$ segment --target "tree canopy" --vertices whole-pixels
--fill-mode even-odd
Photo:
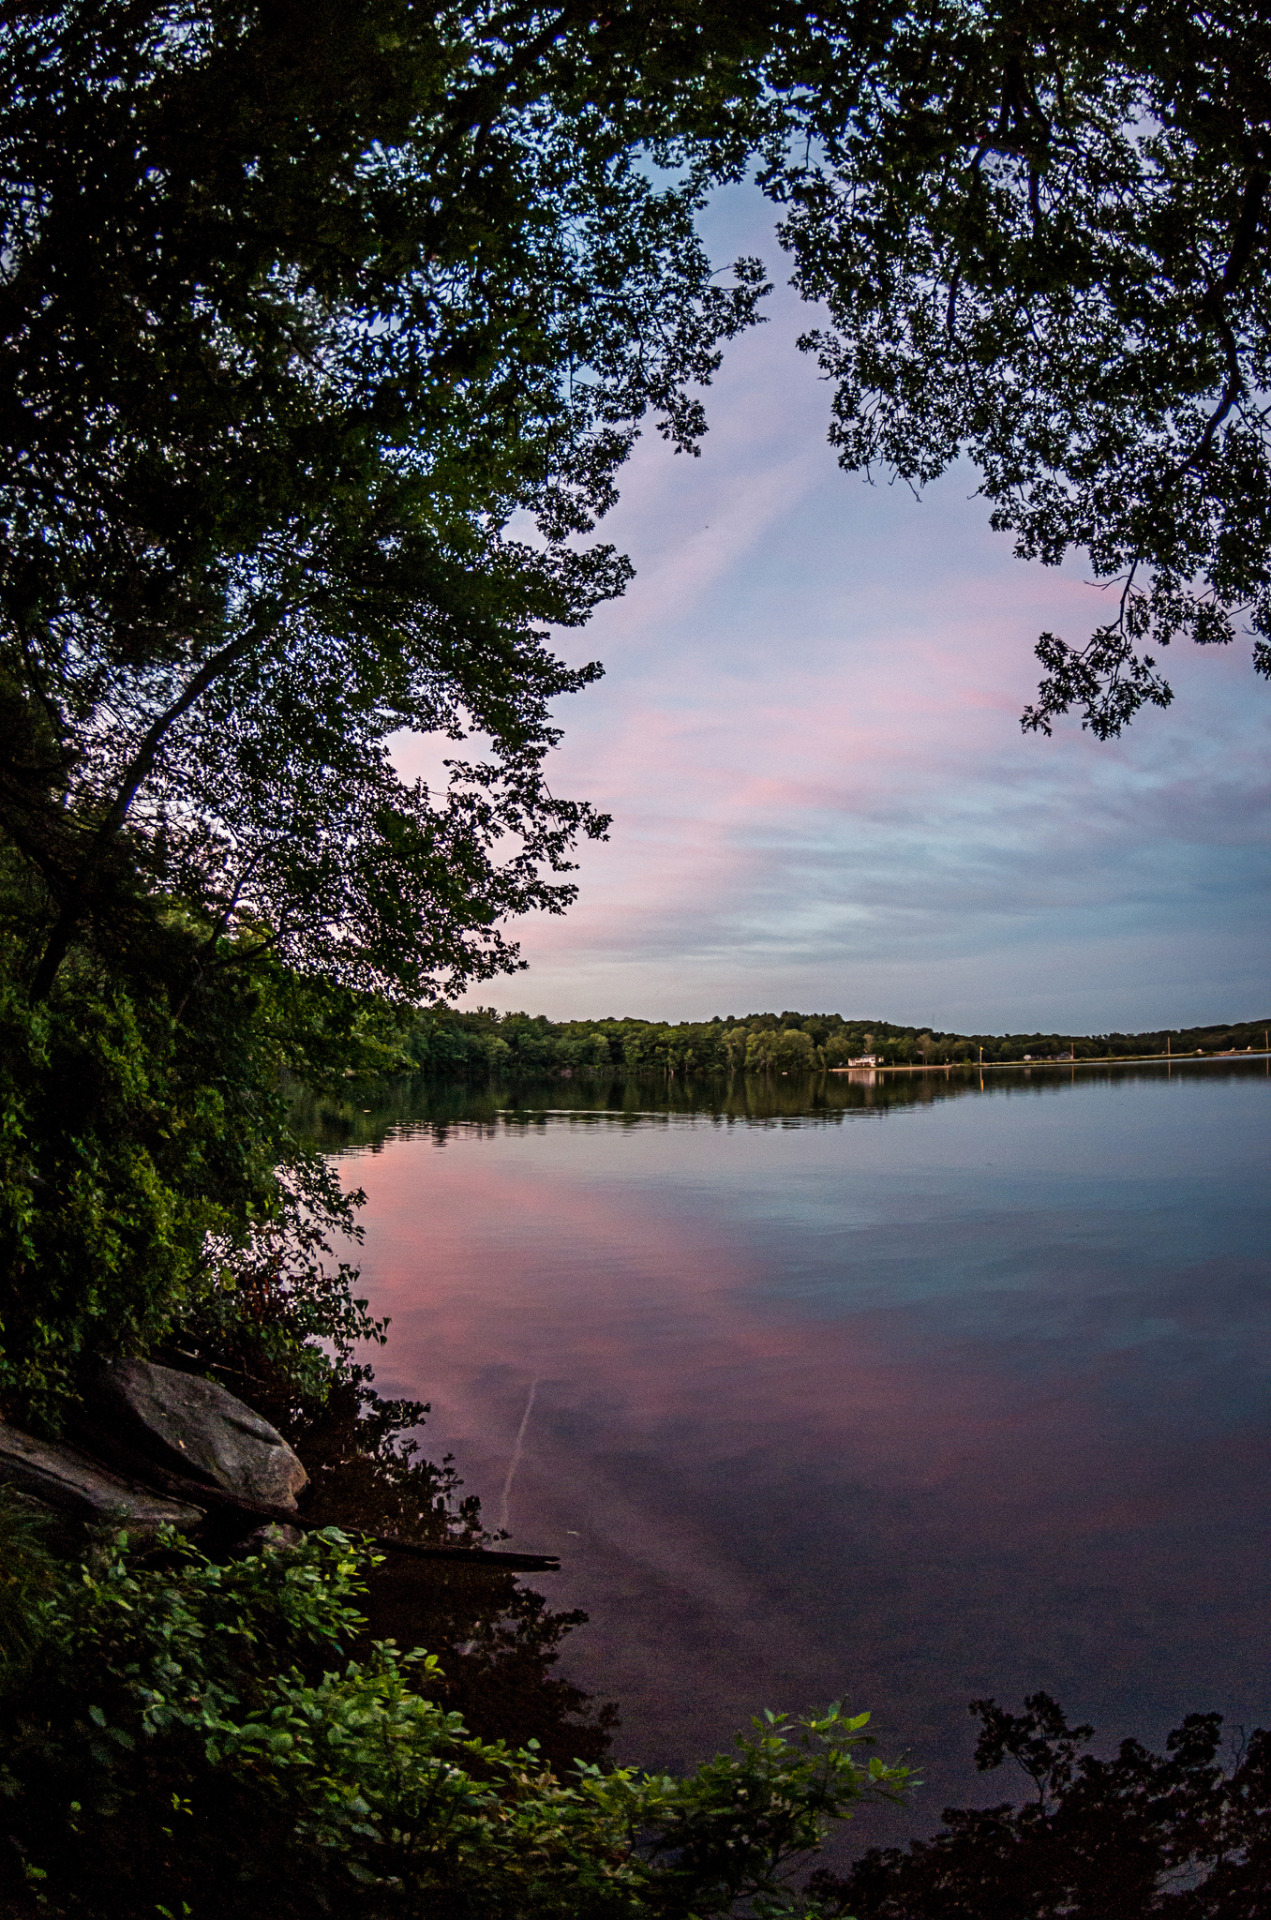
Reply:
[[[1250,6],[858,0],[589,8],[370,0],[295,9],[276,0],[36,0],[0,13],[0,950],[7,1030],[4,1312],[26,1366],[53,1339],[48,1278],[72,1346],[116,1323],[143,1344],[207,1267],[209,1237],[242,1237],[288,1209],[270,1171],[292,1152],[276,1092],[279,1069],[329,1076],[394,1050],[370,1034],[367,994],[419,1002],[517,964],[508,921],[569,903],[571,852],[605,817],[548,785],[558,699],[599,672],[554,655],[550,630],[578,629],[630,571],[595,529],[642,423],[691,452],[722,346],[756,318],[765,281],[754,259],[717,272],[696,219],[714,184],[757,168],[803,293],[827,302],[832,323],[806,340],[836,384],[831,432],[848,467],[888,466],[918,486],[964,455],[978,465],[995,520],[1043,561],[1081,550],[1117,596],[1114,615],[1085,646],[1045,635],[1037,727],[1075,703],[1100,734],[1170,694],[1147,648],[1182,634],[1223,642],[1246,619],[1269,666],[1266,239],[1268,29]],[[441,742],[434,779],[403,780],[392,755],[403,732]]]
[[[1183,635],[1224,643],[1246,622],[1270,670],[1267,202],[1271,31],[1251,6],[857,0],[603,9],[365,0],[352,7],[172,0],[40,0],[3,16],[0,114],[0,706],[9,743],[0,807],[30,981],[41,998],[77,937],[120,939],[173,897],[201,916],[211,938],[238,926],[289,965],[392,993],[484,978],[514,962],[502,924],[522,911],[565,906],[570,849],[604,817],[550,792],[543,763],[558,734],[551,704],[599,670],[558,660],[547,642],[626,584],[628,563],[592,533],[646,415],[678,449],[694,448],[721,345],[756,318],[763,269],[748,259],[720,279],[695,227],[711,186],[757,165],[802,291],[831,315],[804,343],[835,383],[831,436],[848,468],[887,468],[918,486],[966,455],[1019,554],[1053,563],[1080,552],[1112,593],[1112,613],[1085,645],[1043,635],[1044,687],[1026,722],[1042,729],[1075,704],[1100,735],[1171,695],[1150,650]],[[390,747],[401,731],[437,736],[457,751],[432,782],[401,780]]]
[[[1092,0],[924,0],[922,5],[845,11],[819,66],[808,62],[791,97],[791,121],[804,140],[770,147],[766,187],[785,208],[782,231],[802,294],[826,303],[831,322],[803,340],[835,385],[831,434],[845,468],[888,471],[919,487],[965,456],[977,467],[994,526],[1015,534],[1017,555],[1051,564],[1079,554],[1109,591],[1110,615],[1084,643],[1045,633],[1036,648],[1046,674],[1024,724],[1044,731],[1073,706],[1100,738],[1116,734],[1146,702],[1166,706],[1173,695],[1152,651],[1182,637],[1220,645],[1248,626],[1258,671],[1271,676],[1271,278],[1266,270],[1271,229],[1271,24],[1258,6],[1136,0],[1110,6]]]
[[[701,75],[653,34],[644,72],[632,21],[609,33],[590,15],[369,0],[357,7],[73,2],[10,9],[0,47],[0,215],[5,272],[0,301],[0,693],[11,754],[0,792],[4,829],[21,862],[36,997],[46,992],[74,937],[93,929],[114,939],[158,897],[182,899],[218,931],[249,924],[279,959],[365,986],[411,990],[433,977],[483,977],[510,959],[497,923],[531,907],[560,910],[570,845],[604,819],[549,792],[541,763],[555,737],[549,702],[595,677],[552,656],[544,629],[576,626],[628,576],[611,547],[580,543],[614,495],[613,477],[647,412],[676,447],[691,448],[704,425],[694,386],[710,379],[722,341],[751,321],[761,281],[754,261],[720,284],[694,230],[702,170],[675,164]],[[388,744],[400,729],[483,745],[431,786],[398,778]]]

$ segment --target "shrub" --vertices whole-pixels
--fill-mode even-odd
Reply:
[[[303,1915],[433,1915],[452,1920],[706,1920],[749,1902],[755,1912],[795,1913],[786,1874],[864,1794],[897,1795],[906,1771],[859,1758],[867,1715],[788,1722],[766,1714],[736,1748],[681,1779],[582,1765],[561,1779],[535,1750],[472,1738],[459,1716],[427,1697],[436,1659],[380,1642],[362,1661],[345,1657],[359,1630],[368,1553],[331,1528],[294,1550],[273,1549],[215,1566],[170,1535],[147,1557],[130,1554],[125,1536],[30,1600],[35,1652],[6,1671],[3,1819],[11,1912],[277,1920]]]

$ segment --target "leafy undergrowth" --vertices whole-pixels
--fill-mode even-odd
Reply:
[[[25,1626],[7,1641],[2,1704],[7,1736],[1,1783],[6,1913],[287,1920],[294,1916],[436,1915],[458,1920],[689,1920],[744,1910],[776,1916],[808,1910],[787,1887],[791,1872],[865,1795],[899,1795],[908,1775],[863,1756],[865,1716],[758,1722],[734,1751],[679,1779],[584,1763],[562,1776],[535,1745],[482,1740],[435,1698],[436,1657],[381,1641],[350,1658],[365,1633],[365,1577],[375,1558],[334,1527],[311,1534],[300,1549],[271,1549],[216,1565],[170,1534],[139,1556],[121,1535],[76,1567],[52,1553],[12,1503],[0,1515],[8,1612]]]

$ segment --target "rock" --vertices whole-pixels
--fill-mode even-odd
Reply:
[[[109,1428],[125,1444],[167,1470],[219,1490],[223,1495],[294,1512],[297,1494],[307,1483],[307,1474],[293,1450],[266,1420],[216,1382],[141,1360],[105,1362],[88,1396],[99,1440]]]
[[[154,1494],[113,1473],[74,1447],[32,1437],[5,1423],[0,1423],[0,1481],[53,1509],[83,1519],[117,1522],[130,1531],[151,1534],[165,1523],[185,1531],[195,1527],[205,1518],[202,1510],[192,1504]]]

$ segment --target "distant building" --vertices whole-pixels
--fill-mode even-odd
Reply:
[[[872,1067],[878,1064],[879,1056],[872,1053],[850,1058],[847,1063],[850,1068]]]

